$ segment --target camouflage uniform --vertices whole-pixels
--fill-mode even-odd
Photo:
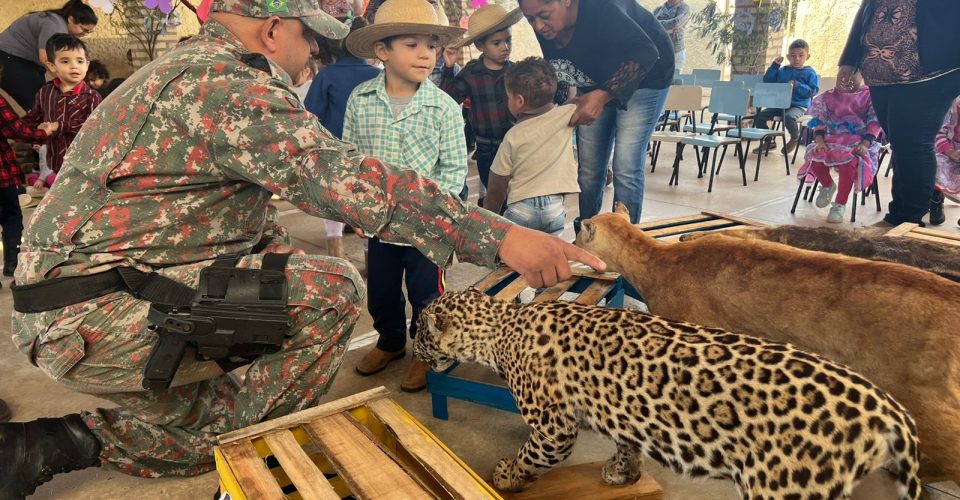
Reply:
[[[468,206],[410,170],[396,171],[332,138],[294,94],[288,74],[261,56],[252,56],[224,26],[210,20],[199,36],[133,75],[96,110],[74,142],[57,182],[35,211],[27,232],[16,277],[21,284],[59,277],[93,274],[118,266],[154,271],[194,287],[200,271],[218,255],[249,252],[286,237],[268,203],[272,191],[311,215],[342,220],[390,242],[411,242],[438,265],[448,265],[455,251],[465,260],[491,265],[510,223],[496,216]],[[142,369],[156,336],[146,328],[147,303],[120,292],[53,311],[13,315],[13,338],[19,349],[52,378],[71,388],[115,402],[120,407],[83,413],[84,420],[102,443],[102,465],[140,476],[191,475],[212,470],[215,435],[313,406],[326,391],[340,365],[366,290],[351,264],[335,258],[294,255],[288,263],[292,330],[281,351],[256,360],[239,388],[225,375],[211,375],[187,353],[171,390],[155,392],[141,390]],[[260,255],[248,255],[243,260],[258,268]]]

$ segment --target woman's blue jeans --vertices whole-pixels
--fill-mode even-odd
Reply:
[[[621,202],[627,206],[632,223],[639,222],[643,202],[647,145],[663,111],[668,89],[638,89],[629,101],[626,109],[620,109],[615,105],[608,105],[591,126],[578,126],[577,141],[579,161],[579,171],[578,180],[581,191],[579,197],[579,216],[575,221],[575,230],[579,231],[580,219],[589,219],[600,212],[603,198],[608,163],[613,145],[614,203]]]

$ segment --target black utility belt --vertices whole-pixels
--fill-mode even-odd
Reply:
[[[35,284],[12,287],[15,311],[33,313],[54,310],[120,291],[128,293],[139,299],[151,302],[148,318],[152,330],[158,334],[158,340],[145,366],[143,387],[147,389],[162,390],[168,388],[178,368],[187,344],[195,347],[198,360],[215,360],[226,370],[251,362],[258,356],[278,351],[289,332],[288,309],[288,286],[284,270],[290,254],[266,254],[261,269],[236,269],[237,256],[222,257],[201,271],[198,290],[161,275],[139,271],[129,267],[120,267],[94,275],[52,279]]]

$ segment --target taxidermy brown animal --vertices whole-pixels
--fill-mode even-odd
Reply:
[[[680,237],[680,241],[689,241],[706,237],[733,237],[745,239],[756,239],[770,241],[808,250],[835,253],[872,260],[899,263],[929,271],[956,282],[960,282],[960,247],[950,247],[902,236],[891,237],[859,231],[852,231],[821,227],[806,227],[789,225],[753,229],[738,228],[721,231],[688,233]]]
[[[598,215],[582,225],[576,244],[605,260],[610,271],[619,272],[640,291],[653,314],[793,344],[850,366],[892,395],[914,415],[920,433],[921,449],[956,482],[960,480],[960,284],[902,265],[797,249],[765,241],[728,238],[704,238],[681,244],[667,244],[651,238],[630,223],[625,211]]]

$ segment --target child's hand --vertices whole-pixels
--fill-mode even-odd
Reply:
[[[945,152],[945,155],[949,158],[954,161],[960,161],[960,149],[953,149]]]
[[[869,145],[865,141],[858,144],[854,150],[855,155],[863,157],[868,155],[869,149]]]
[[[354,226],[353,230],[354,232],[358,237],[366,239],[367,238],[366,234],[363,229]]]
[[[450,47],[443,47],[443,52],[442,54],[445,66],[446,67],[450,68],[454,67],[459,57],[459,49]]]
[[[40,124],[37,128],[45,132],[48,136],[52,135],[58,131],[59,127],[59,122],[45,122]]]
[[[44,181],[40,179],[39,179],[33,183],[32,187],[37,190],[41,190],[45,188]]]
[[[774,65],[775,64],[780,65],[783,63],[784,59],[784,57],[783,56],[779,56],[773,60]]]
[[[824,140],[820,136],[815,140],[815,144],[811,151],[814,153],[823,153],[827,151],[827,146]]]

